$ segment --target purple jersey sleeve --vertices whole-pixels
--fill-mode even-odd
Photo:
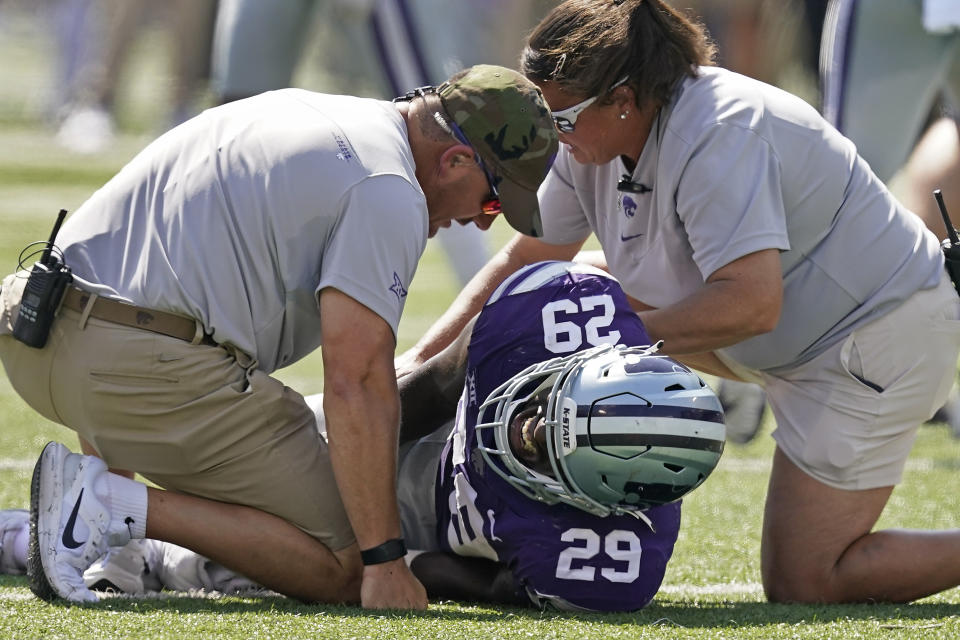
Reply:
[[[677,502],[646,511],[655,528],[630,515],[598,517],[565,504],[548,505],[524,496],[488,467],[476,449],[475,427],[479,406],[495,387],[531,364],[605,343],[649,345],[649,337],[616,281],[600,271],[572,263],[550,262],[532,264],[508,278],[487,302],[473,330],[468,356],[467,381],[458,411],[456,427],[443,455],[437,486],[438,535],[442,547],[455,553],[489,558],[510,566],[519,592],[526,593],[532,603],[568,609],[603,611],[627,611],[641,608],[651,600],[659,588],[679,530],[680,506]]]

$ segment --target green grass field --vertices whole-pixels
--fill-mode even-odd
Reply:
[[[93,606],[75,607],[48,604],[33,598],[23,577],[0,576],[0,638],[517,638],[955,638],[960,636],[960,591],[954,589],[909,605],[795,606],[766,604],[759,582],[759,543],[765,490],[772,449],[769,419],[761,436],[747,447],[729,446],[715,474],[686,501],[680,537],[661,592],[649,608],[630,615],[570,615],[447,602],[433,603],[425,614],[401,614],[335,606],[309,606],[281,598],[232,598],[171,595],[152,599],[110,599]],[[14,270],[20,249],[29,242],[46,238],[58,208],[74,209],[150,139],[163,106],[164,68],[151,48],[157,41],[148,37],[136,52],[130,86],[122,102],[124,131],[111,151],[95,156],[74,156],[60,150],[38,112],[49,88],[50,41],[26,1],[14,2],[15,12],[0,12],[0,230],[0,272]],[[943,528],[956,526],[960,509],[956,477],[960,459],[960,445],[943,425],[923,426],[902,484],[895,491],[879,527]],[[68,430],[38,418],[15,394],[4,375],[0,377],[0,508],[27,507],[29,475],[44,442],[55,438],[75,448],[76,440]],[[430,246],[409,292],[398,349],[409,347],[455,296],[455,283],[438,248]],[[306,393],[322,390],[319,353],[278,374],[285,382]],[[502,220],[493,228],[494,244],[501,244],[509,234]]]

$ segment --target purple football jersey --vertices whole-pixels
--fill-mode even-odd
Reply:
[[[569,609],[604,611],[630,611],[647,605],[659,588],[678,533],[680,521],[679,502],[646,510],[655,528],[629,515],[599,517],[562,503],[551,505],[524,496],[493,471],[478,452],[475,429],[479,408],[492,390],[529,365],[601,344],[647,345],[651,342],[638,316],[632,311],[618,283],[603,272],[576,263],[542,262],[525,267],[506,280],[489,298],[475,325],[469,348],[466,384],[460,402],[454,430],[441,458],[436,497],[439,538],[442,548],[462,555],[484,557],[509,565],[519,591],[527,594],[533,604]]]

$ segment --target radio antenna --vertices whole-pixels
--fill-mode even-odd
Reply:
[[[67,214],[67,210],[61,209],[59,212],[58,217],[53,228],[52,232],[41,257],[40,262],[45,265],[49,264],[50,259],[55,240],[63,221]]]

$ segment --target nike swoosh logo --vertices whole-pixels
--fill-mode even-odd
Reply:
[[[626,241],[640,237],[644,235],[645,234],[641,233],[630,235],[624,235],[621,233],[620,237],[621,241]]]
[[[73,532],[78,514],[84,490],[82,488],[66,524],[62,536],[62,544],[69,549],[76,549],[83,545],[86,541],[80,542],[76,541],[73,536]]]

